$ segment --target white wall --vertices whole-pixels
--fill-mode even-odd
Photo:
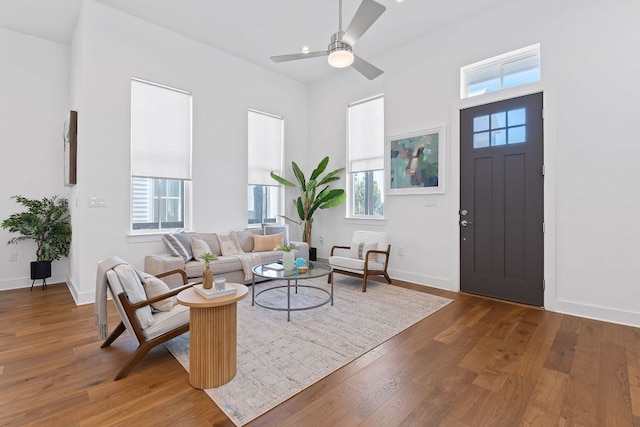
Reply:
[[[74,40],[74,74],[80,81],[72,82],[78,95],[73,98],[79,113],[78,185],[74,188],[74,247],[71,286],[75,299],[81,303],[94,300],[97,261],[116,254],[142,269],[145,254],[163,251],[159,236],[143,237],[129,237],[130,219],[130,78],[135,77],[190,91],[193,98],[193,227],[200,231],[225,231],[245,228],[247,219],[247,159],[247,108],[253,108],[284,116],[288,155],[294,158],[303,155],[307,140],[307,89],[304,85],[199,43],[92,1],[86,1],[84,5],[76,35],[81,41]],[[88,208],[88,197],[103,197],[106,202],[105,208]]]
[[[453,290],[459,290],[458,218],[459,194],[458,116],[460,108],[497,99],[495,94],[462,102],[459,98],[459,70],[461,66],[538,42],[542,45],[543,82],[525,89],[510,91],[509,95],[542,89],[545,99],[545,220],[547,227],[545,238],[546,309],[640,326],[637,283],[640,272],[638,241],[640,229],[634,222],[640,203],[636,174],[640,148],[634,137],[640,93],[639,73],[640,63],[631,50],[640,44],[640,29],[634,22],[640,14],[640,5],[634,0],[565,2],[546,1],[510,2],[452,27],[425,35],[394,51],[369,60],[386,71],[380,79],[370,82],[351,70],[337,70],[331,78],[310,86],[310,158],[330,154],[336,166],[345,166],[345,108],[348,103],[382,92],[385,96],[385,134],[394,135],[445,125],[448,131],[447,193],[436,197],[437,207],[425,207],[426,196],[387,196],[385,200],[386,221],[374,222],[345,220],[343,208],[321,212],[314,224],[314,238],[323,237],[324,245],[319,245],[319,256],[326,257],[332,243],[347,243],[353,229],[368,228],[389,231],[392,248],[390,268],[393,277]],[[397,246],[404,246],[405,257],[398,257]]]
[[[50,197],[57,194],[64,197],[68,197],[68,189],[64,187],[63,168],[63,124],[68,112],[69,72],[69,47],[12,31],[0,28],[0,112],[0,129],[2,152],[0,159],[0,221],[5,219],[11,214],[24,209],[9,197],[19,194],[31,198]],[[29,241],[14,245],[5,244],[13,235],[0,228],[0,290],[30,286],[29,263],[35,260],[35,243]],[[51,283],[66,281],[68,269],[68,259],[53,262]],[[17,262],[8,262],[12,252],[17,252]]]

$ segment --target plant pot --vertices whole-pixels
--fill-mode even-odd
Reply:
[[[317,259],[317,248],[313,247],[310,247],[309,250],[309,260],[312,261],[316,261]]]
[[[31,279],[34,280],[39,279],[43,279],[51,277],[51,261],[36,261],[30,263]]]

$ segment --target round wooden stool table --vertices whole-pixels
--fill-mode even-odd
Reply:
[[[204,389],[218,387],[230,381],[236,375],[237,335],[237,302],[248,296],[248,290],[245,285],[232,283],[237,289],[237,294],[208,299],[200,295],[192,287],[177,294],[177,301],[182,305],[190,307],[190,328],[189,381],[192,386],[199,389]]]

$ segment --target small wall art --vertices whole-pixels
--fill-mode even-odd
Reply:
[[[64,182],[65,186],[74,186],[77,182],[77,111],[70,111],[69,117],[65,120],[63,133],[64,147]]]
[[[387,137],[385,141],[385,170],[386,194],[393,195],[434,194],[445,192],[444,182],[445,154],[446,135],[444,127],[432,129],[395,136]]]

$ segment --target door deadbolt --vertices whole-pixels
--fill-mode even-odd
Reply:
[[[469,213],[468,212],[466,209],[464,209],[460,211],[460,215],[465,216]]]

